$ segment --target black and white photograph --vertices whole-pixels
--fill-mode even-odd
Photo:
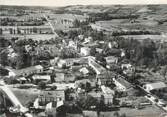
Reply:
[[[0,0],[0,117],[167,117],[167,0]]]

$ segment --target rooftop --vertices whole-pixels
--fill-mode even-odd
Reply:
[[[163,82],[156,82],[154,83],[150,83],[145,85],[149,85],[154,89],[158,89],[167,87],[167,85]]]
[[[120,77],[116,79],[117,81],[128,89],[132,87],[131,83],[130,83],[121,77]]]

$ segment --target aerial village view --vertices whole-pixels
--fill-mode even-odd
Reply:
[[[0,16],[0,117],[166,117],[167,107],[167,5],[76,5],[60,7],[24,6],[13,6],[1,5]]]

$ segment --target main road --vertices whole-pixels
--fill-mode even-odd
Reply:
[[[51,28],[53,33],[54,33],[55,37],[59,37],[59,36],[55,31],[55,29],[49,18],[44,14],[43,15],[43,16],[47,21]]]

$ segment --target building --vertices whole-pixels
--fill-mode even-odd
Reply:
[[[113,103],[114,96],[111,94],[105,94],[101,92],[96,92],[98,93],[94,92],[92,92],[88,94],[90,95],[98,100],[99,102],[103,99],[105,105],[108,106],[112,105]]]
[[[9,76],[15,77],[16,76],[21,76],[25,77],[30,75],[38,73],[42,73],[43,71],[43,67],[40,65],[35,65],[37,66],[33,66],[21,69],[17,70],[13,69],[8,69],[9,71]]]
[[[55,82],[64,82],[65,80],[65,74],[63,73],[56,73],[56,77],[54,78]]]
[[[84,67],[79,70],[79,71],[85,75],[89,73],[89,70],[85,67]]]
[[[119,76],[118,78],[113,78],[113,81],[119,91],[124,91],[122,92],[128,91],[128,89],[132,88],[132,87],[131,83],[130,83],[123,78],[124,77]]]
[[[68,67],[72,66],[74,63],[74,59],[72,58],[68,58],[70,59],[60,59],[57,64],[59,68]]]
[[[106,73],[106,69],[100,65],[96,62],[95,61],[95,60],[89,57],[88,60],[88,65],[92,68],[93,68],[97,75],[98,75]]]
[[[89,38],[85,38],[83,44],[89,43],[93,41],[93,38],[91,37],[87,37]]]
[[[56,77],[54,78],[55,82],[68,82],[66,83],[70,82],[74,82],[75,80],[75,76],[73,74],[69,73],[56,73]]]
[[[92,50],[88,47],[81,47],[80,52],[82,56],[89,56],[90,54],[90,50]]]
[[[111,89],[110,88],[103,85],[102,84],[101,89],[104,94],[110,94],[115,95],[115,91]]]
[[[61,101],[64,101],[65,99],[65,92],[62,90],[58,90],[54,91],[42,91],[41,94],[38,95],[38,97],[34,102],[34,107],[37,109],[45,109],[48,104],[51,103],[52,103],[52,107],[57,107],[57,103]]]
[[[59,59],[59,57],[55,57],[55,58],[50,60],[50,64],[53,66],[57,65],[57,63]]]
[[[124,74],[131,74],[135,71],[135,67],[134,67],[130,64],[122,64],[121,67],[123,71]]]
[[[153,90],[157,90],[162,89],[167,87],[167,85],[163,82],[157,82],[153,83],[149,83],[144,85],[143,88],[148,92],[152,91]]]
[[[82,84],[86,85],[86,83],[90,83],[91,88],[92,87],[95,87],[96,85],[96,84],[93,80],[87,79],[84,79],[80,80],[76,80],[75,83],[75,88],[81,87],[79,86]]]
[[[37,84],[42,81],[45,82],[47,82],[51,80],[51,79],[50,75],[35,75],[33,76],[32,77],[33,81],[36,85]]]
[[[70,67],[74,65],[74,63],[82,63],[82,60],[84,63],[84,58],[68,58],[66,59],[59,59],[57,63],[58,67],[61,68],[66,67]]]
[[[116,75],[114,72],[107,72],[103,74],[101,74],[96,76],[97,82],[99,85],[104,85],[111,84],[114,77],[115,79]]]
[[[113,63],[117,64],[118,62],[118,57],[112,56],[107,56],[109,57],[105,57],[105,59],[108,65],[109,64]]]

